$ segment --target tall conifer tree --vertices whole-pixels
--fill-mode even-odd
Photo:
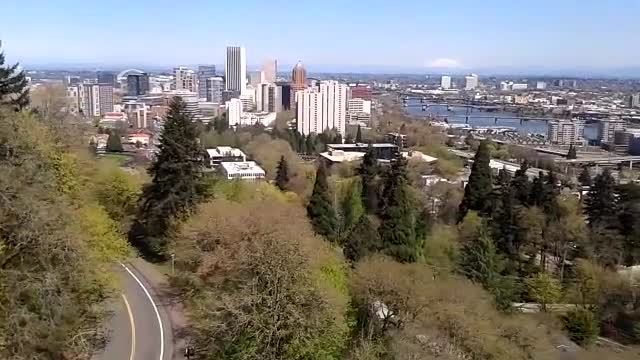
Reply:
[[[463,199],[459,207],[459,221],[461,221],[469,210],[473,210],[477,211],[481,214],[485,214],[489,204],[492,188],[491,170],[489,165],[490,161],[490,151],[489,142],[485,140],[480,145],[474,159],[468,184],[466,185]]]
[[[29,99],[28,82],[26,77],[24,71],[18,71],[19,64],[17,63],[11,66],[5,65],[5,56],[3,52],[0,52],[0,105],[9,105],[15,109],[19,110],[25,107],[29,104]]]
[[[183,219],[194,209],[202,192],[202,184],[203,154],[197,139],[197,129],[186,109],[186,105],[181,98],[176,97],[171,102],[163,132],[160,141],[159,152],[148,171],[152,179],[151,183],[144,187],[141,197],[139,213],[129,233],[129,238],[132,244],[140,249],[144,254],[154,258],[162,259],[166,257],[167,236],[173,228],[176,223]]]
[[[326,168],[323,162],[318,167],[313,191],[307,209],[307,214],[316,233],[324,236],[330,240],[334,240],[337,228],[337,218],[332,204],[327,181]]]

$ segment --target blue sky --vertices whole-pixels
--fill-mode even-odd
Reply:
[[[258,0],[221,1],[211,0],[128,0],[3,0],[0,15],[0,37],[9,59],[27,64],[70,63],[94,64],[98,66],[136,64],[172,66],[182,64],[223,63],[225,45],[239,44],[247,47],[248,64],[259,64],[263,57],[274,57],[282,64],[293,64],[299,59],[312,68],[418,69],[433,66],[462,70],[511,68],[516,69],[602,69],[640,66],[640,0],[485,0],[432,1],[426,0],[318,0],[314,1]]]

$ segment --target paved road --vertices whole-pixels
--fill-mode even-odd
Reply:
[[[173,330],[171,324],[171,320],[162,301],[160,293],[147,278],[145,272],[141,271],[132,263],[121,264],[117,271],[120,279],[121,295],[114,301],[113,308],[114,314],[107,325],[110,330],[110,338],[105,348],[101,353],[94,356],[94,360],[174,360],[174,351]]]

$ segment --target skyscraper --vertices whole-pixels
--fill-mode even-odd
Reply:
[[[479,84],[478,75],[474,74],[472,74],[468,76],[465,76],[465,90],[472,90],[478,87]]]
[[[441,79],[441,88],[445,90],[450,89],[451,87],[451,77],[449,76],[442,76]]]
[[[224,79],[221,77],[212,77],[207,79],[206,80],[206,100],[213,103],[222,104],[223,102],[223,98],[222,94],[224,90]]]
[[[601,144],[612,143],[614,139],[616,131],[624,130],[625,126],[625,121],[621,119],[603,119],[599,122],[598,131],[598,137]]]
[[[99,112],[101,116],[108,112],[113,112],[114,110],[113,89],[114,89],[113,85],[104,83],[106,84],[98,84],[99,98]]]
[[[131,74],[127,75],[127,95],[132,96],[136,96],[148,94],[149,90],[149,77],[147,73],[141,73],[137,74]]]
[[[277,61],[272,59],[265,59],[263,62],[262,67],[262,71],[264,75],[264,79],[261,80],[264,82],[270,83],[274,83],[276,82],[277,74]]]
[[[313,133],[319,133],[323,132],[321,116],[322,118],[322,94],[313,89],[306,89],[291,93],[295,95],[297,107],[297,131],[302,134],[307,135]]]
[[[349,89],[346,84],[342,84],[336,81],[322,81],[320,84],[320,92],[322,95],[322,128],[321,132],[328,129],[336,129],[342,136],[346,136],[346,117],[348,94]]]
[[[294,67],[292,71],[291,92],[291,96],[290,94],[292,104],[291,107],[293,108],[296,101],[296,92],[306,89],[306,72],[300,60]]]
[[[174,68],[174,74],[175,78],[176,90],[186,90],[190,92],[196,92],[196,75],[194,71],[186,67],[180,67]]]
[[[228,91],[233,91],[238,92],[241,94],[245,92],[246,88],[246,53],[244,47],[232,46],[226,47],[225,66],[225,73],[226,85],[225,89]]]
[[[115,73],[108,71],[98,71],[97,74],[97,79],[98,83],[103,84],[108,84],[112,86],[115,86],[116,82],[116,77]]]
[[[636,108],[640,107],[640,94],[633,94],[629,96],[628,107],[632,108]]]
[[[268,103],[268,107],[267,112],[273,112],[277,113],[283,111],[282,102],[281,97],[282,99],[282,87],[275,84],[269,84]]]
[[[198,67],[197,75],[198,93],[199,99],[207,99],[207,89],[206,85],[209,78],[216,76],[216,70],[215,65],[202,65]]]
[[[226,108],[228,125],[231,126],[237,126],[241,123],[241,119],[243,112],[243,105],[240,99],[231,99],[225,103]]]

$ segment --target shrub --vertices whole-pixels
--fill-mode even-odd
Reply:
[[[564,329],[569,333],[570,339],[580,345],[589,345],[597,338],[599,331],[598,321],[592,312],[586,309],[579,308],[568,312],[563,318]]]

